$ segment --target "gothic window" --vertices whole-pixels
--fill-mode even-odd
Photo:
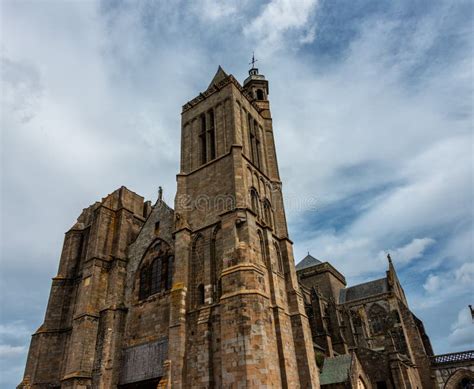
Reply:
[[[381,334],[384,331],[387,314],[386,310],[378,304],[373,304],[369,310],[368,314],[371,331],[373,335]]]
[[[222,241],[221,230],[220,226],[217,226],[212,233],[210,250],[211,252],[211,273],[212,293],[213,301],[220,299],[220,290],[219,292],[220,284],[220,280],[222,269],[222,249]]]
[[[201,234],[197,234],[194,239],[191,258],[191,269],[189,273],[190,295],[191,300],[190,301],[191,305],[195,308],[202,304],[202,295],[204,290],[205,272],[209,272],[209,268],[206,266],[205,259],[205,250],[208,245]],[[202,292],[201,289],[201,284],[202,286]]]
[[[209,120],[209,131],[208,129],[209,135],[209,156],[210,160],[211,160],[215,159],[216,155],[216,146],[215,141],[216,143],[215,134],[215,128],[214,111],[210,110],[208,114]]]
[[[273,227],[273,214],[271,205],[268,199],[265,199],[264,202],[263,206],[264,210],[264,220],[267,225],[271,227]]]
[[[197,289],[198,299],[197,303],[199,304],[197,305],[203,305],[205,301],[205,289],[203,284],[200,284]]]
[[[140,279],[139,294],[139,298],[140,300],[144,299],[150,295],[150,278],[151,274],[147,266],[143,266],[140,272]]]
[[[154,294],[171,289],[173,267],[172,263],[173,257],[170,253],[170,247],[165,243],[163,244],[159,241],[152,245],[148,250],[143,259],[143,264],[139,272],[139,291],[138,293],[140,301]]]
[[[251,200],[251,207],[253,212],[258,216],[259,216],[259,196],[255,188],[251,188],[250,192]]]
[[[258,231],[259,242],[260,250],[261,259],[264,264],[266,259],[265,246],[263,238],[261,231]]]
[[[154,294],[161,290],[161,273],[162,263],[161,258],[157,258],[153,260],[151,267],[151,279],[150,290],[150,294]]]
[[[391,310],[391,319],[393,324],[397,324],[401,322],[399,312],[397,310],[393,310],[392,312]]]
[[[204,114],[202,114],[200,118],[201,126],[200,133],[199,138],[200,136],[201,158],[201,163],[203,164],[207,162],[207,145],[206,122],[206,118]]]
[[[253,163],[255,163],[255,158],[256,160],[255,153],[255,134],[253,124],[253,120],[250,114],[248,114],[248,122],[249,138],[250,158]]]
[[[255,154],[255,160],[254,162],[257,167],[260,168],[261,162],[261,150],[259,132],[258,134],[259,130],[258,124],[256,120],[254,120],[254,134],[255,132],[254,140],[255,146],[254,144]]]
[[[280,248],[277,242],[274,242],[274,245],[277,257],[277,263],[278,269],[282,274],[284,271],[282,257],[281,253]]]
[[[264,100],[264,94],[262,90],[261,89],[257,89],[256,93],[257,97],[257,100]]]
[[[391,334],[393,341],[395,347],[398,352],[405,355],[408,355],[408,351],[405,337],[404,332],[402,327],[396,327],[395,329],[391,331]]]

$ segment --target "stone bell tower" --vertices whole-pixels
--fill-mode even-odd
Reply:
[[[175,274],[171,293],[169,346],[170,378],[173,387],[284,388],[318,388],[319,382],[310,330],[296,276],[291,242],[288,236],[270,112],[268,81],[253,66],[242,87],[236,79],[219,67],[207,90],[183,106],[182,119],[180,172],[177,176],[178,187],[175,202],[176,227],[175,236]]]

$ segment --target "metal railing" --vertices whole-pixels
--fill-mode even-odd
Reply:
[[[461,352],[445,354],[441,355],[437,355],[430,357],[431,362],[433,365],[437,365],[453,363],[461,362],[474,361],[474,350],[465,351]]]

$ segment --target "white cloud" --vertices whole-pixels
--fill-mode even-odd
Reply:
[[[421,257],[426,249],[435,243],[435,240],[430,238],[424,238],[420,239],[416,238],[409,243],[404,246],[395,249],[389,250],[392,257],[396,259],[398,264],[406,264],[413,260]],[[386,252],[380,252],[378,257],[385,259],[386,255]]]
[[[455,270],[455,280],[460,283],[464,285],[474,285],[474,262],[467,262],[469,263],[464,263],[460,268]]]
[[[414,306],[425,309],[427,308],[439,306],[444,302],[456,297],[472,294],[472,286],[474,283],[474,263],[470,262],[466,262],[459,267],[450,270],[437,273],[432,273],[428,274],[423,285],[423,288],[426,293],[417,295],[414,301]]]
[[[240,4],[240,1],[230,0],[199,0],[193,2],[193,5],[196,15],[206,21],[215,22],[229,22],[229,17],[234,15],[246,5],[244,4]]]
[[[439,290],[440,287],[442,283],[441,279],[438,275],[430,274],[423,285],[423,288],[429,293],[433,293]]]
[[[22,338],[31,335],[32,330],[25,325],[23,321],[16,321],[9,323],[0,323],[0,338],[6,338],[4,337],[13,338]]]
[[[8,358],[13,357],[24,354],[26,351],[26,347],[24,346],[14,346],[2,344],[0,344],[0,357],[3,358]]]
[[[449,335],[449,342],[452,347],[467,349],[472,347],[474,344],[474,323],[468,306],[459,311],[457,319],[451,326],[451,332]]]
[[[263,9],[260,15],[254,18],[248,26],[244,27],[244,32],[247,38],[254,41],[258,44],[257,49],[259,54],[267,58],[275,51],[288,43],[293,44],[298,41],[302,44],[311,43],[315,37],[315,31],[314,26],[308,24],[312,23],[312,18],[318,4],[318,0],[300,0],[296,1],[288,0],[271,0]],[[297,39],[291,39],[287,42],[291,34],[297,32]]]
[[[297,259],[304,257],[308,248],[314,256],[331,262],[348,277],[371,277],[375,271],[382,276],[387,264],[381,253],[389,250],[399,271],[409,266],[417,287],[408,297],[434,330],[440,331],[436,317],[450,298],[464,301],[472,276],[472,181],[472,76],[471,39],[450,12],[458,7],[451,4],[412,16],[417,20],[406,32],[406,20],[396,15],[379,15],[372,21],[363,17],[355,23],[349,43],[326,65],[310,51],[299,52],[324,34],[316,22],[320,9],[317,1],[276,0],[260,3],[252,1],[224,2],[205,0],[198,2],[126,2],[97,4],[93,2],[55,3],[53,7],[37,2],[2,2],[2,54],[8,64],[2,76],[2,92],[6,101],[2,115],[2,267],[10,266],[4,294],[6,311],[16,310],[18,296],[27,296],[22,280],[32,277],[35,291],[43,290],[23,317],[28,317],[28,328],[40,325],[46,304],[50,278],[56,270],[64,232],[83,208],[123,184],[148,198],[155,199],[157,185],[165,185],[165,197],[172,205],[179,158],[180,106],[207,86],[219,63],[241,80],[245,77],[248,55],[255,47],[260,69],[269,81],[275,137],[285,196],[298,199],[298,206],[286,208]],[[10,347],[20,347],[12,326],[4,324],[0,329]],[[316,197],[318,209],[310,213],[305,205]],[[456,52],[437,54],[439,42]],[[453,24],[448,38],[441,27],[450,19]],[[331,46],[340,44],[339,36],[326,38]],[[338,14],[333,22],[338,32],[341,26]],[[327,207],[335,210],[327,215],[321,212]],[[468,41],[466,46],[449,38]],[[430,248],[429,262],[423,255]],[[447,326],[441,336],[446,339]]]

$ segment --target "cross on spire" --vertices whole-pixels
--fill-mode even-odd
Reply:
[[[252,58],[252,59],[250,63],[248,64],[251,65],[252,65],[252,69],[255,68],[255,64],[258,60],[255,59],[254,53],[253,51]]]

